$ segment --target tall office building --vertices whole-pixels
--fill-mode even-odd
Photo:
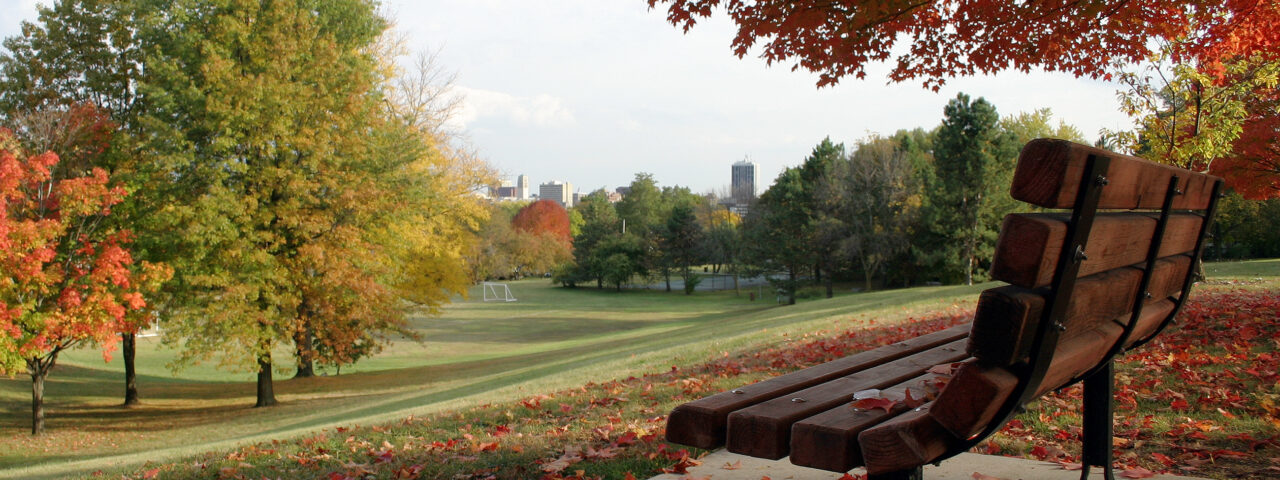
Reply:
[[[566,208],[573,207],[573,198],[572,185],[568,182],[553,181],[541,184],[539,188],[539,196],[540,200],[544,199],[556,201]]]
[[[748,204],[756,197],[757,173],[757,165],[753,162],[746,160],[735,162],[732,166],[731,187],[731,194],[736,204],[743,205]]]
[[[529,199],[529,180],[528,176],[523,174],[518,176],[517,183],[517,189],[519,196],[519,200],[525,200]]]

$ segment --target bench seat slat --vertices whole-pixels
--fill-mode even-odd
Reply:
[[[724,392],[680,405],[671,412],[667,424],[666,438],[670,442],[706,449],[717,448],[725,444],[728,416],[732,411],[788,394],[877,365],[892,361],[967,337],[970,328],[967,323],[899,342],[790,373],[736,389],[743,393]]]
[[[1062,214],[1012,214],[1005,217],[992,263],[991,274],[993,278],[1023,287],[1033,288],[1048,286],[1052,281],[1066,235],[1069,216]],[[1121,213],[1100,214],[1096,217],[1088,239],[1087,259],[1079,265],[1078,275],[1082,277],[1111,269],[1144,262],[1158,219],[1151,214],[1125,212]],[[1175,214],[1170,217],[1160,245],[1159,258],[1193,251],[1197,242],[1203,217],[1195,214]]]
[[[797,422],[792,428],[790,460],[793,464],[836,472],[844,472],[862,465],[861,447],[857,442],[857,436],[864,430],[910,409],[905,403],[899,402],[886,411],[882,409],[860,410],[845,406],[834,408]],[[923,397],[929,389],[928,385],[944,376],[936,374],[925,374],[884,390],[882,394],[893,398],[904,397],[909,389],[913,398]]]
[[[953,447],[958,446],[962,441],[953,436],[936,421],[929,413],[933,406],[933,401],[915,410],[909,411],[866,430],[859,434],[859,440],[867,473],[876,475],[911,469],[925,464],[941,456]]]
[[[1000,365],[1009,365],[1023,360],[1027,357],[1048,298],[1051,294],[1048,289],[1033,290],[1015,286],[1007,286],[987,290],[980,295],[969,345],[969,353],[984,363]],[[1100,324],[1132,310],[1141,282],[1143,270],[1135,267],[1124,267],[1086,277],[1077,281],[1064,322],[1066,328],[1061,337],[1061,341],[1091,330]],[[1154,301],[1180,292],[1192,260],[1184,254],[1158,260],[1148,289]]]
[[[968,357],[964,350],[966,340],[961,339],[932,349],[864,370],[777,398],[735,411],[728,418],[727,447],[729,451],[761,458],[777,459],[787,456],[789,451],[791,426],[797,421],[829,409],[850,404],[854,393],[864,390],[885,388],[921,375],[933,366],[958,361]]]

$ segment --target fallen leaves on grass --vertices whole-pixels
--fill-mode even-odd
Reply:
[[[868,326],[841,332],[822,331],[787,336],[778,344],[737,355],[717,355],[703,365],[690,365],[496,404],[396,421],[393,426],[341,427],[296,440],[254,445],[174,464],[146,466],[128,478],[140,478],[158,466],[165,477],[210,478],[215,471],[225,478],[358,478],[369,475],[384,478],[540,478],[548,480],[614,478],[631,469],[623,479],[645,478],[662,471],[687,475],[687,470],[700,463],[695,454],[662,442],[667,412],[675,405],[704,395],[963,323],[972,313],[958,308],[897,324],[866,322]],[[1280,305],[1277,291],[1197,292],[1177,323],[1148,345],[1118,358],[1116,391],[1117,466],[1124,472],[1194,472],[1199,476],[1239,477],[1274,466],[1258,460],[1280,456]],[[1043,398],[981,447],[986,451],[1056,462],[1068,470],[1078,470],[1080,389],[1078,385]],[[945,381],[931,388],[911,389],[908,403],[932,396]],[[960,364],[944,364],[930,370],[944,381]],[[877,404],[858,407],[886,411],[902,400],[878,399]],[[856,480],[862,477],[846,474],[841,480]]]

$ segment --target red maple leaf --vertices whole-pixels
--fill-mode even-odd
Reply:
[[[886,413],[890,413],[892,408],[900,402],[894,400],[885,398],[865,398],[853,402],[852,404],[853,408],[865,410],[883,409]]]

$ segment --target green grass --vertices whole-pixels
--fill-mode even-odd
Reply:
[[[275,386],[281,406],[254,410],[252,373],[224,373],[206,364],[173,375],[166,366],[176,355],[151,338],[140,341],[138,363],[142,407],[118,408],[123,388],[120,361],[104,363],[99,351],[86,349],[65,354],[46,385],[47,435],[34,438],[25,433],[30,421],[30,382],[26,377],[0,381],[0,421],[11,433],[0,440],[0,476],[20,478],[53,477],[110,466],[165,459],[265,439],[300,435],[337,424],[367,423],[497,401],[705,360],[710,353],[776,340],[785,332],[811,331],[839,317],[875,310],[931,309],[977,292],[981,287],[934,287],[842,296],[830,301],[813,301],[786,308],[726,292],[685,295],[678,292],[572,290],[553,287],[543,279],[511,283],[517,303],[479,302],[478,288],[470,300],[457,302],[439,318],[418,318],[413,321],[426,340],[396,342],[378,356],[342,370],[342,375],[293,380],[281,371]]]
[[[0,478],[55,478],[229,449],[253,442],[299,437],[339,425],[374,424],[410,416],[448,415],[481,405],[507,403],[539,394],[702,363],[721,354],[781,345],[803,335],[819,335],[867,324],[869,319],[899,319],[953,306],[971,307],[978,291],[991,285],[932,287],[843,295],[831,300],[805,301],[791,308],[726,292],[685,295],[678,292],[573,290],[553,287],[543,279],[510,283],[518,303],[480,303],[478,287],[470,300],[457,302],[438,318],[415,318],[412,323],[427,339],[422,343],[397,341],[378,356],[342,370],[342,375],[295,380],[278,377],[276,389],[281,406],[254,410],[252,374],[222,372],[204,364],[174,375],[165,367],[175,354],[147,338],[139,347],[140,385],[144,406],[128,409],[118,407],[122,386],[119,361],[104,364],[99,352],[89,349],[68,353],[50,378],[47,391],[48,435],[29,437],[29,379],[0,380],[0,421],[11,433],[0,439]],[[1252,282],[1255,278],[1280,276],[1280,260],[1208,265],[1213,281]]]

